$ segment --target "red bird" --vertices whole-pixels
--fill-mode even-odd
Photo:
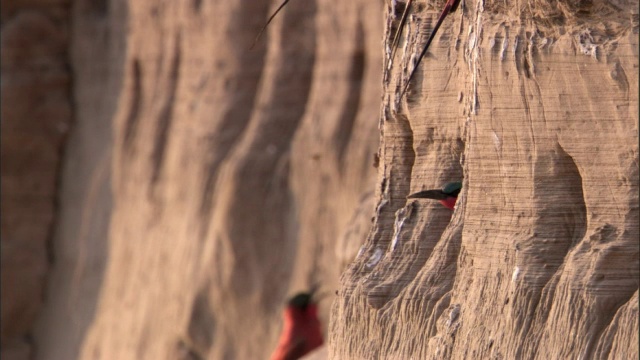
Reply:
[[[407,199],[418,198],[423,198],[434,199],[438,200],[444,206],[452,210],[454,209],[457,199],[462,187],[462,182],[452,182],[446,184],[442,189],[421,191],[408,196]]]
[[[293,360],[298,359],[319,347],[323,344],[323,339],[321,325],[317,315],[318,309],[318,305],[313,299],[313,291],[309,293],[300,293],[291,298],[288,302],[284,312],[284,326],[279,341],[278,345],[271,356],[270,360]]]

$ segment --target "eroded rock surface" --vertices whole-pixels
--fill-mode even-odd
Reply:
[[[444,22],[405,99],[398,96],[406,78],[410,62],[440,12],[441,3],[428,2],[425,8],[414,7],[415,17],[408,23],[400,50],[385,77],[382,118],[381,165],[377,188],[377,214],[364,251],[343,275],[339,299],[332,305],[331,358],[466,359],[636,358],[638,354],[637,311],[638,276],[638,13],[632,4],[597,2],[587,4],[535,2],[506,8],[498,2],[466,2]],[[407,194],[463,178],[463,189],[453,213],[436,202],[404,199]],[[394,8],[387,2],[386,44],[390,42],[403,7]]]
[[[60,191],[60,211],[53,242],[53,263],[46,299],[34,332],[37,359],[264,359],[277,342],[282,305],[287,295],[319,282],[330,295],[321,303],[323,322],[328,325],[329,355],[335,359],[604,358],[638,358],[638,14],[631,2],[548,3],[537,1],[505,7],[504,3],[467,1],[445,20],[405,99],[397,98],[415,56],[442,7],[442,2],[416,2],[393,64],[385,60],[404,2],[336,1],[291,1],[253,51],[249,49],[265,19],[278,4],[265,1],[82,1],[72,4],[71,58],[75,125],[69,135]],[[406,201],[407,194],[454,180],[464,181],[455,212],[427,200]],[[23,339],[11,349],[17,357],[30,356],[31,349]]]

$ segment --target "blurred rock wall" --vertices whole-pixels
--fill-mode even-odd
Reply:
[[[76,123],[70,135],[64,166],[59,217],[54,240],[54,258],[45,304],[35,330],[38,359],[246,359],[267,357],[274,347],[281,325],[281,311],[287,296],[318,283],[328,295],[321,305],[324,326],[328,326],[328,311],[342,269],[353,259],[365,237],[373,210],[371,191],[375,178],[374,155],[378,148],[378,123],[382,60],[380,45],[382,8],[364,2],[291,2],[277,18],[254,49],[250,49],[258,31],[277,4],[251,1],[195,1],[184,2],[150,1],[75,2],[72,7],[71,63],[74,76],[73,98]]]
[[[71,77],[68,54],[69,44],[69,1],[6,1],[1,2],[0,36],[1,58],[1,180],[1,274],[1,358],[6,359],[29,359],[33,354],[33,325],[42,305],[46,278],[51,260],[50,241],[59,198],[57,191],[64,144],[72,121],[72,103],[70,95]]]

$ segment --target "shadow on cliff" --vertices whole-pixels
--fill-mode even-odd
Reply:
[[[34,340],[36,347],[36,357],[40,359],[80,359],[84,341],[95,318],[109,256],[109,232],[113,206],[112,199],[112,157],[113,143],[111,122],[116,113],[119,92],[124,82],[121,74],[125,72],[124,55],[126,32],[123,28],[127,18],[126,7],[111,6],[106,0],[75,2],[71,9],[74,30],[71,35],[70,60],[74,81],[71,90],[75,122],[65,148],[58,192],[58,206],[51,243],[50,259],[51,265],[44,305],[34,330]],[[60,325],[64,325],[64,331],[60,331]]]

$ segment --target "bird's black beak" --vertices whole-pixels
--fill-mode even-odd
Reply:
[[[442,190],[424,190],[407,196],[407,199],[420,198],[426,198],[431,199],[442,200],[447,199],[448,195],[443,193]]]

